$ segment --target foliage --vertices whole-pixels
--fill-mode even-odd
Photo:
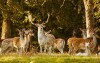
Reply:
[[[2,11],[6,13],[3,13],[6,15],[7,13],[9,20],[10,18],[11,23],[12,37],[17,36],[18,36],[18,33],[15,32],[17,32],[16,29],[21,28],[28,28],[26,29],[32,28],[35,34],[36,35],[37,35],[37,28],[30,23],[27,18],[26,19],[28,13],[31,13],[33,18],[36,18],[35,23],[41,23],[46,21],[47,17],[47,13],[49,12],[51,14],[49,22],[46,25],[45,31],[46,29],[46,31],[51,30],[51,33],[55,35],[57,38],[60,37],[65,39],[71,37],[72,35],[73,28],[74,29],[81,28],[85,28],[85,20],[84,15],[85,17],[84,5],[82,0],[3,0],[5,1],[0,0],[0,24],[2,24],[3,16]],[[95,11],[94,15],[96,23],[96,27],[100,27],[100,18],[99,20],[100,16],[100,9],[99,9],[100,7],[99,2],[100,4],[99,0],[94,0],[94,13]],[[1,27],[0,25],[0,29],[1,31]],[[9,4],[7,3],[8,1],[9,3]],[[36,39],[37,36],[35,36]]]

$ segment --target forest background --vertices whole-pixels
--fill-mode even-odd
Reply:
[[[18,33],[17,29],[21,29],[24,28],[28,29],[32,29],[35,34],[34,38],[33,36],[32,39],[33,41],[31,42],[35,45],[38,45],[37,40],[37,27],[31,24],[28,18],[28,14],[32,14],[32,22],[36,23],[40,23],[45,22],[48,16],[47,13],[51,14],[50,15],[50,18],[48,23],[47,23],[45,28],[43,29],[46,31],[52,30],[51,31],[51,33],[57,38],[62,38],[66,40],[66,42],[69,37],[72,37],[73,31],[73,30],[77,30],[77,37],[82,37],[81,32],[80,33],[79,28],[86,28],[85,11],[84,4],[83,0],[4,0],[0,0],[0,31],[1,31],[0,33],[1,39],[9,38],[12,37],[19,36]],[[94,14],[93,12],[94,18],[94,26],[98,28],[100,28],[100,1],[98,0],[93,0],[93,8]]]

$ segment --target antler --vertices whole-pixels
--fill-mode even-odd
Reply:
[[[44,24],[48,23],[48,22],[50,18],[50,13],[47,13],[48,17],[46,21],[47,22],[41,23]]]
[[[62,8],[65,2],[65,0],[63,0],[63,2],[61,6],[59,7]]]
[[[47,0],[44,0],[44,1],[41,6],[43,6]]]

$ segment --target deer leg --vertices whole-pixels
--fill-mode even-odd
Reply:
[[[71,47],[69,47],[68,55],[69,53],[70,55],[73,54],[73,48]]]
[[[60,51],[61,55],[63,52],[62,48],[56,48]]]
[[[48,53],[51,54],[52,48],[53,47],[49,47],[49,49]]]
[[[59,51],[61,51],[61,54],[63,54],[63,48]]]
[[[40,44],[40,53],[42,53],[42,46]]]
[[[16,49],[17,54],[18,52],[18,48],[15,44],[14,46]]]
[[[46,53],[47,49],[47,45],[45,45],[44,49],[44,53]]]

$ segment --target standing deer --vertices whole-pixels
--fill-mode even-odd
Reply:
[[[58,49],[60,51],[60,53],[63,53],[63,50],[65,45],[65,40],[61,38],[57,38],[57,39],[55,39],[55,36],[54,39],[56,40],[54,41],[53,49]],[[50,34],[51,30],[47,32],[45,32],[45,34],[46,36],[51,35],[53,37],[54,35],[53,34]],[[54,50],[53,51],[54,51]]]
[[[17,49],[19,49],[22,41],[24,41],[23,35],[24,37],[24,32],[22,30],[18,30],[19,32],[20,37],[8,38],[3,40],[1,46],[1,53],[6,53],[8,48],[12,49],[13,51],[13,48],[16,48],[18,53],[19,50]],[[11,51],[11,50],[10,49],[10,51]],[[8,50],[8,52],[9,52],[9,51]]]
[[[81,29],[80,27],[81,32],[82,30],[82,35],[85,40],[87,38],[87,34],[86,31],[88,30],[84,29]]]
[[[82,52],[77,53],[76,56],[90,56],[91,55],[90,48],[90,43],[89,42],[85,42],[85,53],[80,53]]]
[[[18,49],[18,46],[21,50],[21,54],[23,52],[27,52],[27,48],[28,49],[31,36],[34,36],[33,32],[30,28],[30,30],[24,30],[26,29],[22,30],[18,30],[19,32],[20,38],[19,39],[21,40],[17,41],[13,40],[14,47],[16,47]],[[15,36],[15,38],[16,38],[16,37]],[[18,45],[17,46],[17,44],[18,44]],[[17,50],[17,51],[18,51],[19,50]]]
[[[57,48],[61,53],[62,55],[64,48],[65,44],[65,40],[61,38],[57,38],[56,40],[55,38],[54,47],[55,48]]]
[[[34,36],[34,34],[32,30],[30,29],[31,30],[26,30],[24,36],[25,34],[25,42],[26,40],[25,48],[25,52],[27,52],[27,50],[28,50],[31,37],[32,36]]]
[[[44,51],[45,53],[47,49],[49,54],[50,53],[51,53],[54,41],[54,37],[53,37],[50,35],[45,35],[45,33],[43,29],[45,26],[45,25],[48,21],[50,17],[50,13],[48,13],[48,17],[46,22],[41,24],[35,24],[31,22],[31,23],[37,27],[38,27],[38,41],[40,48],[40,50],[41,54],[44,47]]]
[[[96,46],[96,42],[95,35],[93,33],[95,32],[92,33],[93,37],[93,38],[86,39],[80,38],[76,38],[74,37],[70,38],[67,40],[69,48],[69,52],[67,53],[72,54],[70,53],[74,54],[78,51],[76,50],[83,49],[87,49],[85,47],[85,43],[88,42],[90,43],[90,49],[92,53],[93,51]]]
[[[30,40],[30,36],[33,35],[33,34],[31,30],[27,30],[27,35],[25,30],[18,30],[19,32],[20,37],[9,38],[2,41],[2,46],[1,44],[2,48],[1,46],[2,49],[1,50],[3,54],[8,48],[13,48],[11,49],[16,48],[17,52],[22,52],[20,53],[25,52],[25,48],[26,50],[28,46],[27,44],[29,44]]]

